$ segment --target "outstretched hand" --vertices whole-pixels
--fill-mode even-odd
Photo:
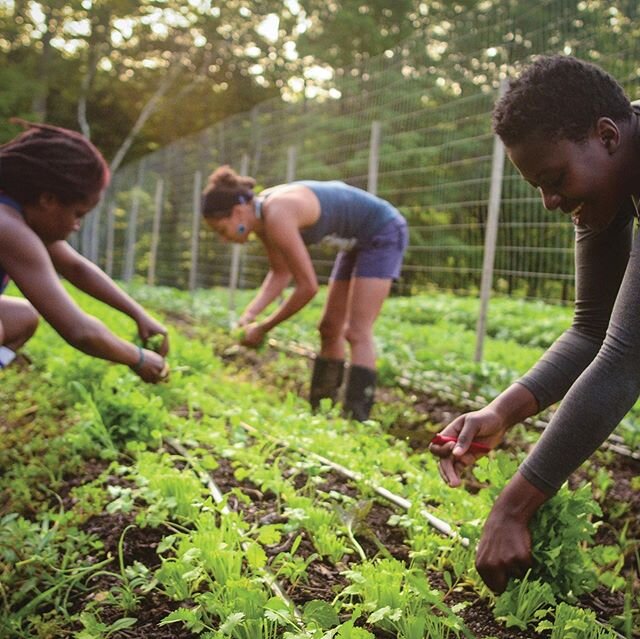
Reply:
[[[242,338],[240,339],[240,343],[245,346],[253,348],[259,348],[262,344],[265,338],[267,331],[259,324],[254,322],[244,326],[244,330]]]
[[[141,349],[141,360],[136,365],[131,367],[134,372],[144,381],[150,383],[158,383],[166,380],[169,373],[169,366],[163,356],[149,349]]]
[[[461,482],[461,476],[465,469],[473,464],[490,449],[494,448],[501,442],[508,427],[504,420],[488,407],[480,410],[461,415],[448,425],[440,434],[445,437],[450,437],[454,440],[441,443],[432,443],[429,448],[433,454],[440,457],[439,472],[446,483],[453,487],[459,486]],[[483,446],[473,446],[474,442]]]
[[[163,357],[165,357],[169,350],[169,342],[167,330],[164,326],[150,316],[145,314],[138,319],[137,320],[138,333],[144,345],[146,346],[148,341],[155,336],[161,336],[160,344],[157,348],[153,346],[154,351]]]

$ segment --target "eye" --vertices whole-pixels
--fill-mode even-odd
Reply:
[[[559,189],[562,184],[564,180],[564,175],[562,174],[555,178],[545,181],[543,188],[552,189]]]

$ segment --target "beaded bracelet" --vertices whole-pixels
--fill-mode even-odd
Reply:
[[[132,370],[137,371],[135,372],[139,371],[142,366],[144,362],[145,357],[144,356],[144,351],[142,347],[138,346],[139,355],[139,359],[138,360],[135,364],[131,366]]]

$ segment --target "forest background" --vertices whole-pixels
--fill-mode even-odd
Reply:
[[[75,246],[112,274],[125,280],[140,274],[151,282],[187,288],[228,285],[233,256],[194,222],[199,182],[219,163],[228,163],[255,176],[262,187],[290,179],[340,179],[371,191],[371,138],[375,122],[382,126],[375,191],[401,209],[410,222],[411,240],[398,292],[406,293],[432,287],[475,294],[482,278],[487,212],[495,152],[490,123],[490,111],[503,82],[522,63],[541,53],[572,54],[601,64],[622,83],[632,99],[638,97],[640,24],[638,2],[587,0],[463,0],[455,2],[321,0],[231,0],[227,2],[154,0],[90,0],[42,3],[18,0],[0,3],[0,143],[20,130],[7,119],[14,116],[80,129],[95,142],[110,162],[116,177],[102,209],[89,217]],[[573,241],[571,224],[543,210],[538,196],[506,162],[502,183],[493,285],[496,292],[571,303],[573,295]],[[268,265],[259,249],[247,247],[240,264],[240,286],[258,286]],[[312,253],[321,281],[333,261],[322,254]],[[159,234],[154,237],[152,225],[162,217]]]
[[[123,160],[129,161],[234,114],[248,111],[259,102],[279,96],[288,102],[325,97],[332,78],[345,74],[347,70],[393,47],[417,31],[424,30],[465,5],[453,2],[431,3],[408,0],[355,2],[351,0],[328,2],[316,0],[230,0],[218,3],[204,0],[91,0],[35,2],[27,0],[0,1],[0,87],[0,143],[16,134],[19,128],[7,120],[12,116],[64,126],[84,132],[100,148],[116,170]]]

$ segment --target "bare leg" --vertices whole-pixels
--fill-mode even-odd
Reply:
[[[31,338],[38,326],[39,316],[31,304],[26,300],[2,296],[0,299],[0,344],[14,351],[18,350],[22,346]]]
[[[379,314],[383,304],[389,293],[391,285],[391,279],[371,278],[354,278],[351,285],[347,313],[348,318],[345,336],[350,345],[351,353],[351,364],[375,369],[376,355],[373,334],[373,325]]]
[[[324,311],[318,327],[320,333],[321,343],[320,356],[336,360],[344,360],[346,344],[345,337],[346,321],[351,280],[332,280],[329,285]]]

